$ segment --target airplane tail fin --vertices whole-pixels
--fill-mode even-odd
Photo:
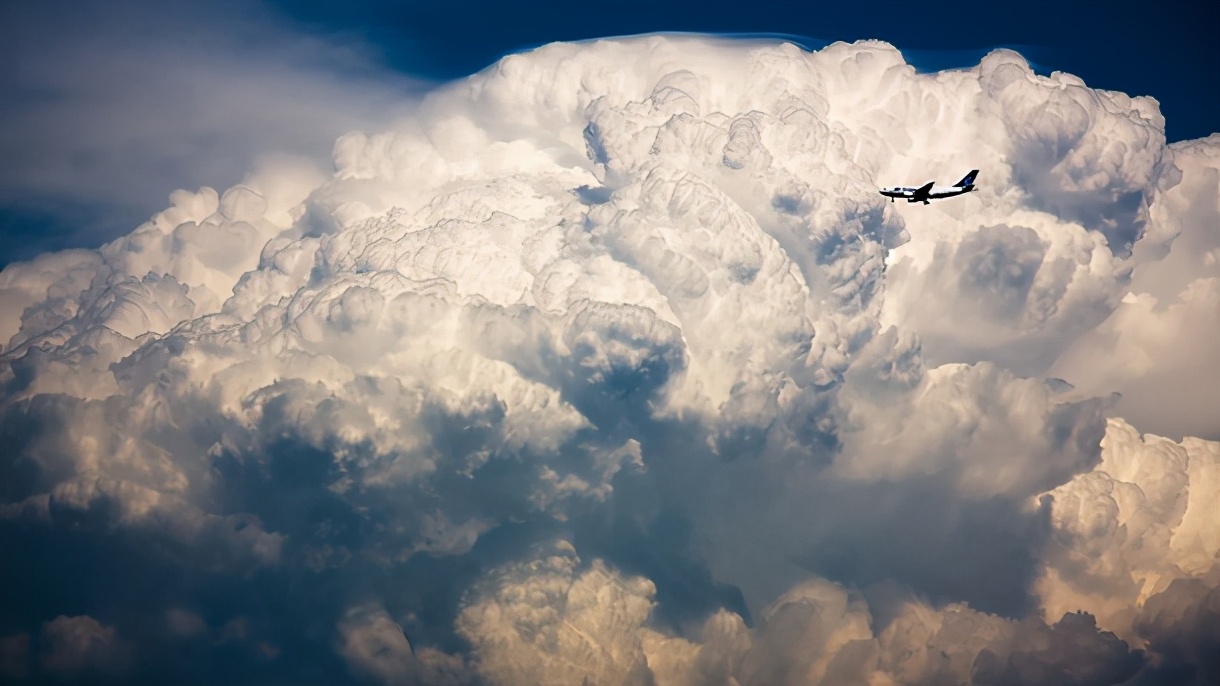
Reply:
[[[970,171],[967,175],[954,185],[956,187],[963,188],[973,186],[976,177],[980,170],[975,169]]]

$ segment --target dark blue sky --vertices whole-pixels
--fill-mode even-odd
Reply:
[[[1220,94],[1212,84],[1220,83],[1220,3],[1191,0],[1084,2],[1025,0],[1018,2],[833,2],[770,0],[683,2],[628,0],[604,3],[546,0],[516,3],[475,0],[448,2],[405,2],[390,0],[368,0],[343,5],[319,0],[275,0],[284,12],[321,30],[351,31],[379,49],[387,64],[413,74],[442,79],[456,78],[483,68],[505,54],[551,42],[662,31],[726,33],[774,33],[806,38],[812,47],[838,40],[883,39],[906,51],[922,51],[926,68],[967,66],[996,46],[1014,46],[1045,70],[1063,70],[1081,77],[1091,86],[1156,97],[1166,117],[1169,141],[1203,137],[1220,130]]]
[[[325,162],[335,135],[354,128],[377,128],[391,105],[436,83],[472,74],[507,54],[550,42],[667,31],[782,35],[811,49],[838,40],[877,38],[892,42],[922,71],[973,65],[992,48],[1003,46],[1020,50],[1041,74],[1060,69],[1082,77],[1090,86],[1155,97],[1161,104],[1170,141],[1202,137],[1220,129],[1220,3],[1187,0],[1094,2],[924,3],[883,0],[866,3],[759,0],[684,2],[630,0],[608,3],[540,1],[511,3],[482,0],[435,2],[284,0],[218,0],[203,7],[189,3],[118,0],[104,4],[67,0],[51,5],[33,0],[6,0],[0,8],[0,184],[0,266],[50,250],[94,246],[125,233],[167,205],[166,196],[176,188],[227,187],[238,182],[263,154],[285,150]]]

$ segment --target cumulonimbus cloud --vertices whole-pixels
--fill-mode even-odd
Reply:
[[[1216,491],[1216,443],[1147,438],[1111,415],[1130,377],[1072,361],[1093,336],[1129,334],[1123,309],[1166,259],[1196,271],[1182,307],[1216,308],[1207,261],[1174,253],[1214,224],[1215,137],[1167,149],[1155,102],[1091,89],[1070,75],[1035,76],[1017,53],[996,50],[971,69],[919,75],[886,43],[836,44],[810,54],[794,46],[662,37],[545,46],[434,92],[400,127],[339,138],[329,179],[276,165],[225,191],[176,192],[172,207],[103,248],[51,254],[0,271],[2,521],[23,566],[4,563],[12,588],[38,592],[4,615],[5,675],[38,679],[58,652],[29,638],[58,616],[102,632],[125,656],[104,664],[134,679],[208,663],[226,681],[316,675],[391,683],[663,683],[1106,683],[1211,678],[1217,667],[1200,648],[1215,617],[1194,603],[1216,592],[1217,531],[1201,508]],[[891,205],[874,187],[923,177],[952,178],[979,167],[981,191],[931,206]],[[124,587],[171,572],[183,580],[125,605],[106,604],[62,568],[68,558],[93,559],[99,582]],[[1173,344],[1159,341],[1138,379],[1206,358],[1216,341],[1199,339],[1172,362]],[[1208,393],[1204,377],[1160,404],[1192,433],[1208,435],[1211,418],[1178,405]]]

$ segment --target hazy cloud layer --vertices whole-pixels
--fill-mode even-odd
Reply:
[[[1135,424],[1212,437],[1218,423],[1197,403],[1210,397],[1216,337],[1150,338],[1140,322],[1183,322],[1218,311],[1214,263],[1196,249],[1215,243],[1217,137],[1167,148],[1154,101],[1090,89],[1069,75],[1035,76],[1017,53],[997,50],[972,69],[919,75],[886,43],[835,44],[821,51],[705,39],[655,38],[548,46],[436,91],[395,128],[340,136],[329,177],[280,159],[226,191],[175,192],[170,209],[98,250],[55,253],[1,271],[0,527],[8,545],[0,667],[13,680],[79,675],[183,683],[362,680],[372,683],[843,684],[1210,683],[1220,536],[1210,504],[1220,492],[1220,443],[1150,437],[1106,414],[1133,407]],[[875,186],[954,177],[980,167],[980,192],[929,206],[887,203]],[[1167,293],[1158,272],[1171,262],[1185,289]],[[1161,414],[1138,412],[1148,393]],[[1157,309],[1146,298],[1180,298]]]
[[[0,202],[8,210],[52,218],[76,234],[75,244],[95,245],[130,230],[130,222],[152,215],[175,188],[237,183],[272,156],[292,155],[294,165],[325,168],[333,138],[352,129],[386,125],[405,114],[421,84],[380,67],[374,56],[362,54],[355,41],[315,33],[290,23],[263,4],[225,0],[205,6],[136,0],[96,3],[74,1],[51,4],[17,0],[0,7],[0,56],[7,67],[0,71],[0,116],[6,124],[0,131]],[[5,262],[27,252],[14,244],[0,254]],[[27,238],[36,242],[50,239],[34,231]]]

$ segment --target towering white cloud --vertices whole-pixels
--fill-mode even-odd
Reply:
[[[29,566],[12,579],[64,602],[19,604],[0,626],[6,652],[51,618],[95,612],[70,578],[44,572],[65,555],[92,555],[111,584],[143,583],[116,572],[133,553],[150,576],[171,569],[185,581],[106,616],[150,675],[174,672],[149,654],[184,654],[202,662],[223,648],[235,675],[322,673],[388,683],[792,683],[1098,683],[1212,674],[1202,646],[1213,616],[1190,605],[1214,592],[1216,535],[1204,508],[1215,493],[1215,444],[1193,439],[1162,450],[1104,415],[1172,366],[1207,365],[1210,341],[1132,343],[1155,359],[1129,377],[1095,363],[1074,363],[1090,341],[1149,317],[1172,322],[1218,308],[1207,261],[1175,252],[1202,241],[1218,215],[1205,181],[1216,176],[1216,138],[1167,149],[1155,102],[1091,89],[1069,75],[1035,76],[1018,54],[998,50],[973,69],[918,75],[890,45],[867,42],[806,53],[790,45],[746,45],[700,38],[653,38],[548,46],[436,91],[399,128],[340,137],[330,178],[275,162],[227,191],[176,192],[169,209],[102,249],[50,255],[0,271],[2,358],[0,522]],[[981,192],[932,206],[890,205],[874,187],[929,175],[943,180],[980,167]],[[1180,310],[1125,312],[1127,291],[1155,292],[1159,263],[1172,260],[1194,274]],[[1206,373],[1183,384],[1182,398],[1209,397]]]
[[[1075,342],[1051,368],[1089,394],[1121,393],[1117,411],[1145,430],[1177,437],[1195,435],[1217,440],[1220,434],[1220,335],[1220,223],[1220,136],[1169,146],[1178,183],[1157,196],[1149,211],[1155,233],[1146,244],[1137,245],[1136,264],[1125,296],[1105,321]]]

